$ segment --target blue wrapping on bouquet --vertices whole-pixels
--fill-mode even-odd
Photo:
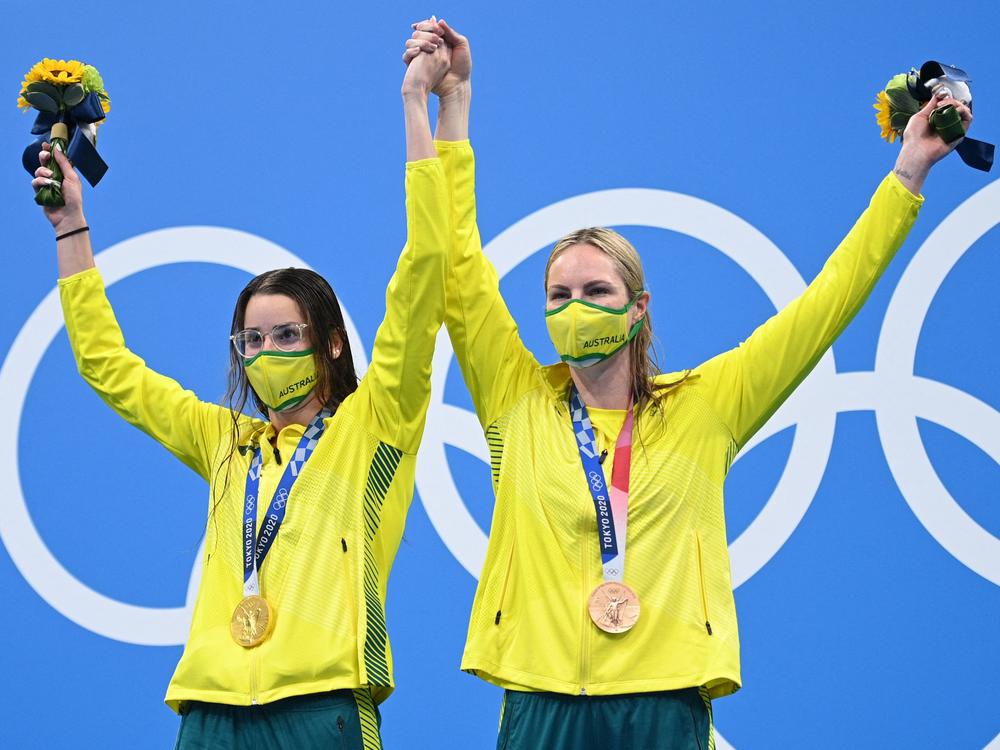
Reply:
[[[97,122],[106,118],[98,93],[89,93],[78,105],[56,115],[40,111],[30,133],[40,137],[25,149],[22,159],[23,166],[32,176],[39,165],[39,153],[42,149],[42,144],[48,139],[53,124],[64,121],[70,134],[66,152],[68,157],[93,187],[97,184],[108,170],[108,166],[101,157],[94,145],[79,126]]]

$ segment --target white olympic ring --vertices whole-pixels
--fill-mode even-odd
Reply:
[[[788,427],[797,426],[788,462],[768,502],[730,548],[734,590],[749,579],[776,554],[800,522],[822,482],[833,441],[836,417],[840,411],[873,410],[890,470],[906,502],[931,536],[959,561],[989,581],[1000,586],[1000,541],[980,526],[955,501],[934,472],[917,429],[917,417],[927,419],[965,437],[1000,464],[1000,412],[956,388],[914,375],[913,368],[919,334],[934,294],[955,263],[984,234],[999,222],[1000,180],[980,190],[952,212],[922,244],[898,285],[882,324],[874,372],[837,372],[831,349],[797,391],[742,450],[737,460],[763,441]],[[763,289],[776,309],[781,309],[805,289],[805,282],[780,250],[753,226],[716,205],[678,193],[648,189],[618,189],[580,195],[545,207],[506,229],[484,248],[501,278],[527,258],[580,226],[636,225],[671,230],[699,239],[735,260]],[[424,440],[417,458],[417,489],[433,526],[452,554],[476,579],[485,558],[487,539],[462,501],[449,469],[444,445],[452,444],[490,464],[481,428],[473,413],[443,402],[444,384],[454,356],[446,330],[438,338],[432,370],[433,389]],[[718,750],[734,750],[724,738],[716,732]],[[987,750],[1000,750],[1000,733],[987,746]]]
[[[917,416],[941,424],[972,442],[1000,463],[1000,412],[960,390],[915,376],[914,365],[919,335],[934,296],[953,266],[975,242],[1000,222],[996,207],[1000,204],[1000,181],[994,181],[963,202],[929,235],[900,280],[888,307],[879,338],[875,369],[882,393],[894,396],[879,399],[875,412],[889,467],[903,495],[920,522],[937,541],[962,564],[1000,586],[1000,541],[975,522],[954,500],[934,471],[917,429]]]
[[[194,600],[200,579],[202,550],[198,551],[190,578],[184,607],[165,608],[136,606],[111,599],[86,586],[62,566],[39,536],[28,511],[21,486],[18,453],[18,438],[24,401],[35,372],[45,352],[64,325],[57,288],[52,290],[39,304],[15,338],[0,370],[0,390],[8,401],[11,415],[0,435],[0,471],[10,484],[0,494],[0,538],[21,575],[50,606],[78,625],[107,638],[140,645],[165,646],[179,645],[186,642]],[[281,247],[255,235],[228,228],[202,226],[165,229],[133,237],[102,252],[96,258],[107,286],[144,270],[176,263],[205,262],[236,268],[254,275],[270,269],[291,266],[310,268],[303,260]],[[360,376],[367,368],[367,359],[354,323],[342,305],[346,327]]]

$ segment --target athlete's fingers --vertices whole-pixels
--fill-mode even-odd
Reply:
[[[411,24],[411,28],[418,31],[435,31],[440,27],[437,20],[433,15],[431,18]]]
[[[427,32],[415,31],[408,42],[416,42],[421,45],[425,51],[432,51],[437,49],[443,42],[442,36]]]
[[[434,42],[429,40],[415,39],[409,39],[405,41],[407,49],[415,48],[421,51],[431,53],[437,49],[441,42]]]
[[[468,41],[466,37],[460,34],[450,27],[444,19],[441,19],[438,23],[445,40],[449,44],[454,47],[466,44]]]
[[[31,181],[32,188],[36,191],[42,188],[50,185],[61,186],[61,182],[47,177],[37,177]]]

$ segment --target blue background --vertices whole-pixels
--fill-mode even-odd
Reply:
[[[0,352],[5,350],[56,280],[54,244],[19,163],[32,118],[13,106],[22,74],[42,56],[81,58],[100,67],[114,104],[99,145],[112,168],[98,190],[85,192],[96,251],[154,229],[194,225],[231,226],[292,250],[332,281],[370,353],[387,281],[404,237],[400,55],[412,21],[435,12],[471,38],[475,64],[472,138],[477,150],[480,221],[484,242],[539,208],[580,193],[619,187],[656,187],[702,198],[741,216],[777,244],[806,280],[812,278],[891,166],[898,148],[881,141],[870,104],[890,75],[934,57],[973,73],[978,138],[1000,141],[1000,67],[994,34],[1000,12],[994,0],[976,0],[944,11],[938,2],[877,3],[506,3],[378,4],[114,3],[49,7],[4,3],[0,69],[9,105],[0,119],[2,226],[7,237]],[[796,532],[766,566],[736,592],[743,646],[744,690],[715,704],[716,726],[734,748],[984,748],[1000,731],[1000,588],[960,564],[918,523],[888,471],[871,411],[842,413],[822,486]],[[63,332],[49,348],[29,391],[18,441],[23,490],[34,522],[55,557],[79,580],[115,600],[152,607],[181,607],[205,519],[206,489],[195,475],[108,411],[78,379]],[[91,633],[55,612],[26,582],[5,552],[0,552],[4,639],[0,665],[5,747],[170,747],[179,721],[160,701],[182,648],[129,645]],[[387,747],[492,747],[501,692],[457,670],[475,583],[438,538],[417,496],[390,583],[389,614],[398,689],[382,709]],[[231,304],[249,276],[227,267],[185,263],[142,272],[112,286],[111,296],[131,349],[210,401],[223,394]],[[738,342],[774,310],[763,292],[739,266],[692,238],[661,230],[622,228],[645,255],[666,370],[692,364]],[[922,330],[915,370],[1000,408],[1000,230],[993,229],[968,250],[940,287]],[[885,308],[904,268],[925,237],[956,207],[993,179],[950,158],[933,170],[918,224],[866,307],[835,346],[838,371],[871,371]],[[957,502],[990,533],[1000,537],[1000,469],[996,460],[945,427],[922,421],[921,432],[935,468]],[[727,485],[730,540],[735,539],[767,501],[787,458],[793,431],[786,429],[738,463]],[[502,286],[530,347],[543,359],[553,358],[541,318],[543,250],[509,273]],[[487,467],[458,448],[448,449],[453,475],[479,525],[488,529],[491,502]],[[453,366],[445,400],[468,408],[468,398]]]

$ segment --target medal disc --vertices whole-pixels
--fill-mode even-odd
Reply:
[[[237,605],[231,620],[231,634],[235,642],[246,648],[251,648],[259,644],[268,636],[273,625],[273,613],[267,601],[262,596],[252,595],[246,597]]]
[[[616,581],[607,581],[596,587],[588,599],[588,608],[591,618],[597,627],[608,633],[623,633],[632,628],[638,620],[640,612],[640,602],[634,591],[624,583]]]

